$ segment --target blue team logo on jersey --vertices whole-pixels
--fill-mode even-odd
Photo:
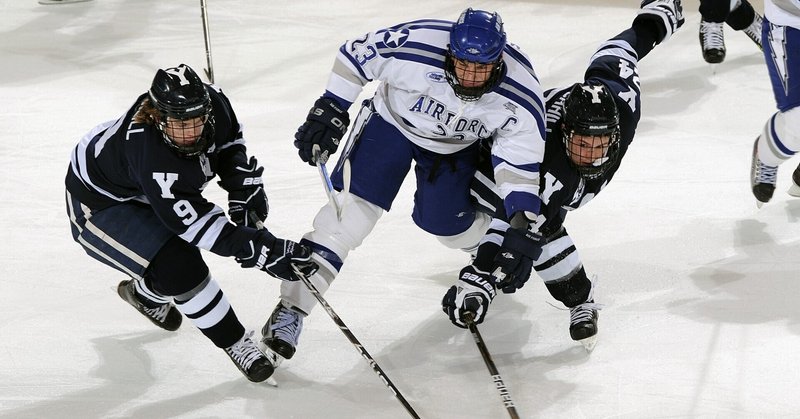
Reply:
[[[404,29],[399,31],[387,30],[384,34],[383,41],[386,46],[390,48],[399,48],[407,41],[409,33],[408,29]]]
[[[444,73],[442,72],[430,72],[426,74],[426,75],[429,80],[436,83],[446,83],[447,81]]]

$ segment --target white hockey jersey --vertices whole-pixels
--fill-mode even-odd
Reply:
[[[494,137],[492,153],[496,179],[508,213],[526,211],[539,215],[539,168],[544,152],[544,136],[543,97],[541,87],[528,57],[514,45],[508,43],[503,52],[505,71],[496,86],[476,101],[465,102],[456,97],[445,76],[444,70],[450,30],[454,22],[439,20],[420,20],[369,33],[357,39],[348,40],[340,49],[327,85],[328,92],[350,103],[355,101],[367,83],[375,80],[379,81],[373,101],[376,111],[387,121],[395,126],[414,144],[440,154],[454,153],[483,138]]]
[[[764,0],[764,7],[765,15],[770,22],[777,25],[788,26],[800,29],[800,0]]]

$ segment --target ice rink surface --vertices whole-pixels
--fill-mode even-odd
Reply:
[[[591,355],[568,337],[568,311],[560,310],[536,276],[517,294],[498,296],[480,328],[522,418],[787,418],[800,416],[800,307],[800,241],[800,201],[785,194],[796,159],[781,167],[775,199],[758,211],[748,186],[752,142],[775,109],[763,57],[747,37],[726,27],[727,60],[714,68],[702,61],[697,36],[697,0],[685,3],[686,24],[671,40],[655,49],[640,65],[644,112],[636,138],[613,182],[593,203],[569,215],[566,223],[589,273],[600,277],[595,299],[601,304],[599,343]],[[175,334],[156,329],[113,292],[122,275],[90,259],[71,238],[63,197],[63,180],[72,147],[83,134],[98,123],[118,117],[149,84],[157,68],[187,63],[200,72],[206,65],[199,1],[99,0],[71,5],[41,6],[34,0],[0,0],[0,242],[0,418],[132,417],[402,418],[408,415],[321,308],[306,320],[297,355],[275,373],[279,388],[248,383],[229,360],[187,321]],[[266,168],[265,180],[272,211],[266,225],[277,235],[299,240],[326,199],[315,170],[298,160],[291,136],[323,89],[337,49],[345,39],[397,23],[428,17],[455,19],[467,3],[452,1],[305,1],[279,2],[208,0],[215,82],[228,94],[244,127],[249,149]],[[413,183],[409,177],[393,206],[362,246],[352,253],[326,298],[423,418],[501,418],[507,415],[470,334],[449,324],[439,301],[468,257],[443,247],[411,222]],[[529,54],[544,87],[555,87],[579,81],[595,47],[631,24],[638,1],[537,1],[475,1],[472,6],[501,12],[509,38]],[[211,269],[246,326],[258,331],[278,300],[279,281],[206,252]],[[226,195],[215,184],[207,189],[209,198],[225,207]]]

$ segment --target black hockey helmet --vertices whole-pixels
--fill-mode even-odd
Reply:
[[[497,12],[491,13],[486,11],[469,8],[464,10],[450,32],[450,40],[445,59],[445,72],[447,80],[453,89],[457,97],[464,101],[476,101],[485,93],[494,87],[502,72],[502,52],[506,45],[506,35],[501,18]],[[455,60],[491,65],[491,72],[487,80],[479,86],[464,86],[456,75],[455,68]]]
[[[165,142],[183,156],[196,156],[205,151],[209,146],[214,134],[214,123],[211,113],[212,108],[210,97],[205,85],[194,71],[188,66],[183,63],[176,67],[158,70],[149,89],[149,97],[152,104],[159,112],[159,117],[156,125],[161,132]],[[203,124],[202,132],[194,143],[187,145],[177,144],[167,133],[167,126],[168,120],[183,121],[200,117],[199,123]]]
[[[606,86],[602,84],[589,82],[585,84],[576,83],[570,91],[564,105],[564,113],[562,131],[564,144],[571,162],[576,169],[584,178],[591,179],[601,176],[618,161],[620,140],[619,113],[614,99]],[[583,148],[595,147],[595,145],[583,144],[579,145],[573,142],[574,133],[582,136],[603,137],[608,136],[609,140],[601,156],[586,164],[577,163],[585,159],[574,152]]]

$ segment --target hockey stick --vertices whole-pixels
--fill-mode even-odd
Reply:
[[[519,419],[520,417],[516,410],[515,405],[502,378],[497,369],[474,321],[474,314],[467,312],[464,317],[468,327],[487,367],[492,377],[494,384],[498,391],[505,407],[512,419]]]
[[[207,0],[200,0],[201,6],[201,13],[205,43],[206,56],[207,60],[207,68],[205,69],[205,73],[210,83],[214,85],[214,74],[211,54],[210,45],[210,37],[207,10]]]
[[[325,191],[330,203],[336,211],[337,219],[341,222],[342,210],[342,206],[340,206],[334,194],[334,189],[331,180],[324,162],[320,162],[320,151],[319,147],[315,145],[313,148],[313,153],[320,176],[322,180]],[[345,160],[346,167],[344,167],[346,180],[345,185],[347,188],[349,185],[349,164]]]
[[[312,282],[298,268],[293,265],[293,270],[307,288],[323,307],[328,314],[348,339],[356,348],[364,359],[366,359],[374,371],[413,418],[419,419],[419,416],[381,368],[332,308]],[[259,230],[264,228],[263,222],[254,215],[250,214],[250,218]]]
[[[419,419],[419,416],[377,363],[327,302],[312,282],[295,267],[293,266],[294,272],[323,307],[327,313],[358,351],[364,359],[366,359],[374,371],[404,407],[411,417]]]

